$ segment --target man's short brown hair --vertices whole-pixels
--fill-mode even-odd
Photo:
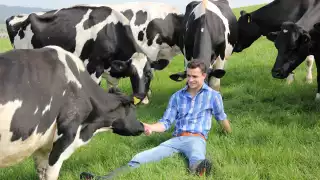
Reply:
[[[187,66],[187,68],[191,69],[200,68],[201,72],[203,73],[207,73],[207,68],[204,62],[199,60],[193,60],[189,62]]]

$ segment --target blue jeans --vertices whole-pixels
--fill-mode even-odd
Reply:
[[[132,159],[128,164],[130,167],[134,168],[139,167],[140,164],[142,164],[150,162],[160,161],[162,159],[166,157],[172,156],[174,154],[178,153],[182,153],[188,158],[189,162],[189,167],[192,167],[196,165],[200,162],[205,159],[206,149],[206,141],[202,138],[198,136],[181,136],[179,137],[174,137],[162,143],[158,146],[148,150],[142,152],[135,155]]]

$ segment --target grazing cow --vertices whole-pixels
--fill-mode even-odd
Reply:
[[[153,2],[130,2],[126,3],[109,5],[97,4],[93,4],[81,5],[83,6],[96,7],[107,6],[123,14],[131,22],[129,22],[135,41],[152,62],[157,61],[167,61],[166,65],[172,60],[174,56],[181,53],[180,49],[178,45],[181,31],[182,27],[183,15],[175,8],[169,5],[163,3]],[[113,85],[117,85],[119,83],[110,77],[107,77],[107,79],[111,79]],[[146,97],[143,102],[144,104],[148,104],[148,100]]]
[[[73,54],[57,46],[48,46],[37,49],[18,49],[6,52],[0,55],[0,80],[2,84],[0,90],[0,167],[6,167],[15,164],[32,155],[34,156],[38,174],[40,179],[53,180],[57,180],[60,169],[64,161],[69,158],[76,149],[88,143],[96,133],[113,129],[113,133],[125,136],[136,136],[141,134],[144,130],[143,124],[136,119],[136,114],[132,99],[116,91],[106,92],[95,83],[91,78],[80,59]]]
[[[157,69],[162,69],[167,65],[167,61],[160,61],[150,62],[147,57],[138,46],[134,39],[128,19],[122,14],[106,6],[102,7],[77,6],[75,7],[65,8],[42,13],[33,13],[27,16],[12,16],[6,20],[7,28],[10,39],[13,45],[17,49],[27,49],[40,48],[49,45],[57,45],[74,54],[84,61],[87,69],[93,79],[98,83],[100,82],[102,73],[105,71],[115,78],[130,77],[132,87],[134,96],[137,104],[145,97],[148,91],[152,77],[152,68]]]
[[[317,33],[319,28],[313,24],[320,22],[320,17],[319,13],[320,9],[320,2],[314,4],[314,7],[307,12],[300,20],[295,23],[293,22],[284,22],[281,27],[281,30],[276,32],[272,32],[267,35],[268,39],[275,42],[275,46],[278,51],[277,57],[274,65],[272,69],[272,76],[275,78],[282,79],[287,77],[294,69],[300,65],[309,54],[315,55],[315,60],[317,68],[317,76],[318,90],[316,96],[316,100],[320,100],[320,65],[319,61],[320,59],[319,52],[320,48],[318,48],[320,39],[318,33]]]
[[[262,7],[257,10],[250,13],[243,11],[240,12],[241,16],[238,20],[238,40],[233,51],[236,52],[240,52],[251,45],[255,41],[261,36],[267,36],[268,33],[275,31],[279,31],[281,26],[283,22],[288,21],[296,22],[307,12],[312,9],[314,4],[314,0],[274,0],[274,1]],[[311,84],[312,80],[312,68],[314,60],[314,55],[309,55],[306,60],[307,68],[306,82]],[[288,84],[292,83],[294,79],[294,74],[291,72],[287,79]]]
[[[231,55],[233,47],[237,40],[237,22],[227,0],[203,0],[202,2],[194,1],[187,5],[183,25],[183,30],[180,44],[180,48],[182,49],[185,56],[185,60],[188,61],[195,59],[203,60],[208,67],[215,66],[215,70],[210,69],[208,73],[209,77],[208,79],[210,87],[214,88],[216,90],[220,90],[220,78],[226,73],[223,71],[225,60]],[[186,72],[181,72],[176,74],[172,74],[170,78],[177,81],[186,77]]]

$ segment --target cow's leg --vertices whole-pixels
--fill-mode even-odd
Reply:
[[[70,129],[64,133],[62,135],[53,145],[52,151],[51,152],[49,156],[49,165],[47,169],[46,175],[46,179],[49,180],[54,180],[58,179],[60,169],[64,161],[70,157],[74,152],[76,149],[86,144],[88,142],[84,142],[79,138],[80,134],[81,127],[80,125],[76,131],[76,133],[74,130]],[[78,120],[74,120],[72,121],[76,121]]]
[[[39,149],[39,150],[35,152],[33,156],[36,167],[37,172],[38,174],[39,180],[45,180],[46,178],[46,173],[48,165],[48,161],[50,150],[51,149]]]
[[[209,78],[209,86],[215,90],[218,91],[220,91],[220,78],[217,78],[212,76],[210,77]],[[216,60],[216,61],[214,65],[214,69],[224,69],[224,64],[226,62],[219,57]]]
[[[315,99],[316,101],[320,101],[320,64],[319,60],[320,58],[316,58],[319,57],[320,56],[318,56],[314,58],[316,59],[315,60],[317,71],[317,89],[318,87],[317,92]]]
[[[292,84],[292,83],[294,80],[294,72],[291,73],[290,72],[287,78],[286,77],[286,82],[288,85]]]
[[[309,57],[308,55],[306,61],[307,69],[306,82],[310,84],[311,82],[312,84],[312,78],[313,80],[312,75],[312,68],[314,60],[314,56],[313,55],[309,55]]]

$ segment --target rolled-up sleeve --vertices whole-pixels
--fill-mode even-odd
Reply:
[[[212,103],[213,108],[212,113],[217,121],[219,121],[227,119],[227,116],[224,111],[224,107],[221,94],[215,94],[213,97]]]
[[[166,131],[171,127],[172,123],[176,120],[177,112],[177,103],[176,94],[173,94],[170,99],[166,110],[162,118],[162,119],[159,120],[159,122],[164,124]]]

